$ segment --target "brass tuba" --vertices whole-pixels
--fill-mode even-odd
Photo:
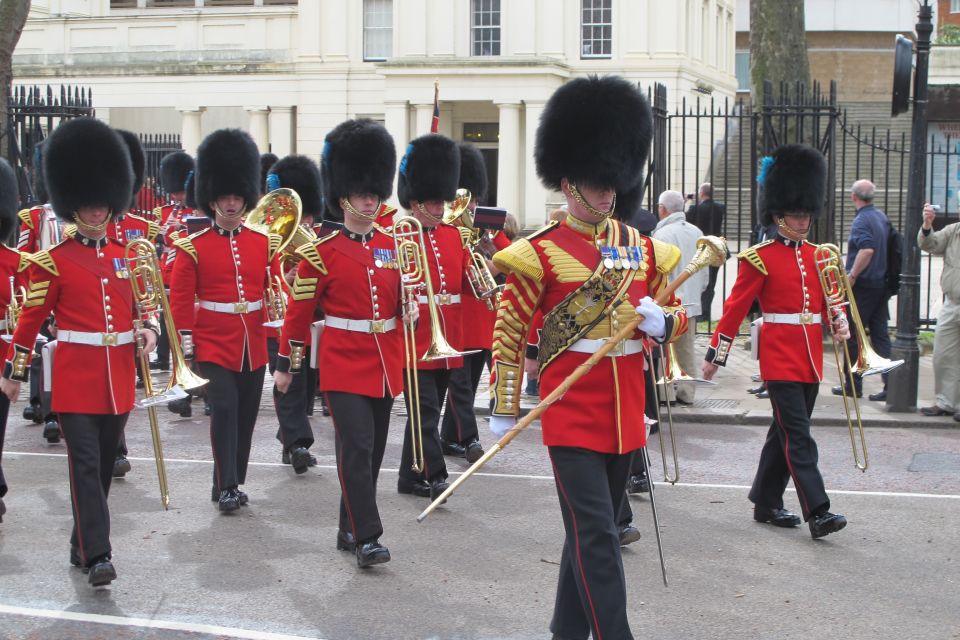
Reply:
[[[282,253],[302,231],[300,220],[302,213],[302,204],[299,196],[293,189],[281,188],[272,191],[263,196],[254,209],[248,213],[243,223],[245,227],[267,234],[277,235],[282,239],[277,253]],[[268,319],[264,326],[275,328],[282,326],[286,311],[286,303],[284,289],[283,274],[272,274],[268,264],[267,275],[267,285],[264,296]]]
[[[475,297],[484,301],[488,309],[495,310],[499,302],[500,287],[496,282],[486,262],[486,258],[479,250],[479,244],[483,236],[484,231],[474,227],[474,216],[469,206],[472,196],[469,190],[461,188],[457,190],[455,200],[444,203],[443,222],[459,228],[471,255],[471,262],[467,270],[468,281]]]

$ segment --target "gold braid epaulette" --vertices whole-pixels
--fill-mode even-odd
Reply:
[[[464,227],[457,227],[460,234],[462,246],[466,247],[470,246],[472,237],[472,231]]]
[[[16,270],[18,273],[24,271],[31,263],[30,258],[30,254],[23,252],[18,252],[19,258],[19,262]]]
[[[198,262],[198,253],[192,241],[194,234],[188,237],[176,239],[173,244],[175,248],[183,251],[192,257],[195,262]]]
[[[160,220],[162,217],[162,212],[165,205],[162,205],[155,207],[152,212],[152,215],[156,218],[154,219]]]
[[[271,260],[275,257],[279,250],[283,242],[283,238],[277,234],[272,233],[268,233],[269,246],[268,253],[268,259]]]
[[[77,228],[76,224],[70,223],[63,228],[62,235],[63,239],[74,238],[77,232]]]
[[[328,271],[322,259],[317,250],[317,246],[334,238],[340,231],[336,230],[322,237],[311,243],[305,244],[297,249],[296,254],[300,256],[307,261],[322,274],[326,275]]]
[[[543,280],[544,272],[539,257],[530,241],[525,239],[518,239],[509,246],[495,253],[492,259],[495,265],[503,272],[517,272],[539,282]]]
[[[680,250],[677,246],[660,241],[650,237],[653,246],[656,268],[660,273],[668,274],[672,272],[680,262],[682,256]]]
[[[34,229],[33,222],[29,212],[33,209],[27,208],[19,211],[17,215],[22,222],[30,229]]]
[[[757,251],[760,248],[766,246],[774,241],[771,239],[752,246],[740,252],[737,257],[745,260],[755,267],[759,271],[764,275],[768,275],[768,272],[762,259]]]
[[[47,250],[43,250],[33,254],[29,254],[27,258],[30,262],[42,268],[55,276],[60,276],[59,272],[53,258]]]
[[[128,217],[147,225],[147,229],[145,235],[146,240],[153,242],[160,233],[160,226],[153,222],[141,216],[134,214],[128,214]]]

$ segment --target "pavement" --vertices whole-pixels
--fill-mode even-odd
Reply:
[[[694,405],[688,406],[677,403],[671,407],[674,422],[695,423],[769,425],[773,416],[769,399],[760,399],[746,391],[759,385],[753,376],[759,373],[758,363],[751,358],[746,337],[739,337],[729,355],[727,366],[720,368],[714,378],[716,385],[696,384]],[[885,402],[870,401],[867,396],[882,390],[883,384],[879,375],[864,378],[863,395],[859,402],[862,423],[865,427],[882,426],[918,426],[947,428],[960,430],[960,422],[955,421],[952,416],[930,417],[924,416],[916,410],[906,413],[892,413]],[[832,395],[831,388],[839,383],[839,375],[829,341],[824,347],[824,377],[812,416],[813,423],[822,426],[848,426],[842,397]],[[932,356],[928,354],[919,357],[918,407],[935,405]],[[475,404],[475,411],[480,415],[489,415],[487,378],[485,373]],[[696,353],[705,354],[710,337],[700,333],[696,338]],[[521,412],[529,411],[540,399],[521,394]],[[686,372],[695,377],[701,376],[699,371]],[[851,402],[850,406],[851,416],[856,415]],[[666,417],[666,408],[662,408],[662,416]]]

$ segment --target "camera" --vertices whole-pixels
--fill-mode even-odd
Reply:
[[[941,210],[941,206],[939,205],[931,205],[931,209],[935,212],[939,213]]]
[[[685,199],[690,200],[695,200],[696,198],[696,194],[694,193],[688,193],[685,195]]]

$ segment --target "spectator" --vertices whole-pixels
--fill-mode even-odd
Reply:
[[[658,198],[658,212],[660,220],[653,232],[653,238],[663,242],[677,246],[681,252],[681,259],[670,275],[670,280],[675,280],[693,258],[696,252],[696,241],[703,235],[697,227],[687,222],[683,209],[684,199],[681,193],[674,191],[665,191]],[[694,326],[701,311],[701,295],[707,284],[707,274],[702,270],[695,273],[678,288],[678,296],[686,311],[689,326]],[[697,363],[694,352],[695,330],[688,330],[673,344],[681,368],[687,372],[693,371]],[[692,383],[681,383],[676,390],[676,401],[690,406],[694,402],[695,388]]]
[[[641,180],[633,187],[622,194],[618,194],[613,215],[612,217],[637,230],[644,235],[650,236],[658,221],[658,217],[640,205],[645,188],[645,184]]]
[[[953,415],[955,421],[960,422],[960,337],[960,223],[953,223],[936,232],[931,231],[936,212],[930,204],[925,204],[923,211],[923,222],[917,238],[919,248],[944,258],[941,285],[945,300],[938,315],[935,334],[933,357],[936,401],[933,406],[920,408],[921,414],[928,416]]]
[[[870,341],[875,352],[885,358],[890,358],[891,344],[888,333],[888,299],[886,285],[887,248],[889,237],[890,223],[885,213],[873,205],[875,185],[868,180],[858,180],[851,186],[851,200],[856,209],[848,243],[846,269],[856,305],[865,331],[869,333]],[[845,364],[848,368],[858,360],[861,347],[857,339],[849,340],[850,362]],[[887,396],[887,374],[883,374],[883,391],[868,396],[871,401],[885,401]],[[848,394],[854,392],[858,398],[862,396],[862,378],[855,374],[855,390],[847,389]],[[833,395],[842,395],[844,388],[838,385],[832,388]],[[843,385],[848,385],[846,374]]]
[[[713,200],[713,186],[709,183],[704,183],[700,186],[696,196],[697,202],[688,209],[686,216],[688,222],[699,228],[703,235],[710,235],[719,236],[723,235],[723,223],[726,212],[725,204]],[[711,307],[714,296],[719,267],[709,267],[707,285],[701,297],[702,316],[709,322],[711,318]],[[692,199],[692,193],[687,199]]]

